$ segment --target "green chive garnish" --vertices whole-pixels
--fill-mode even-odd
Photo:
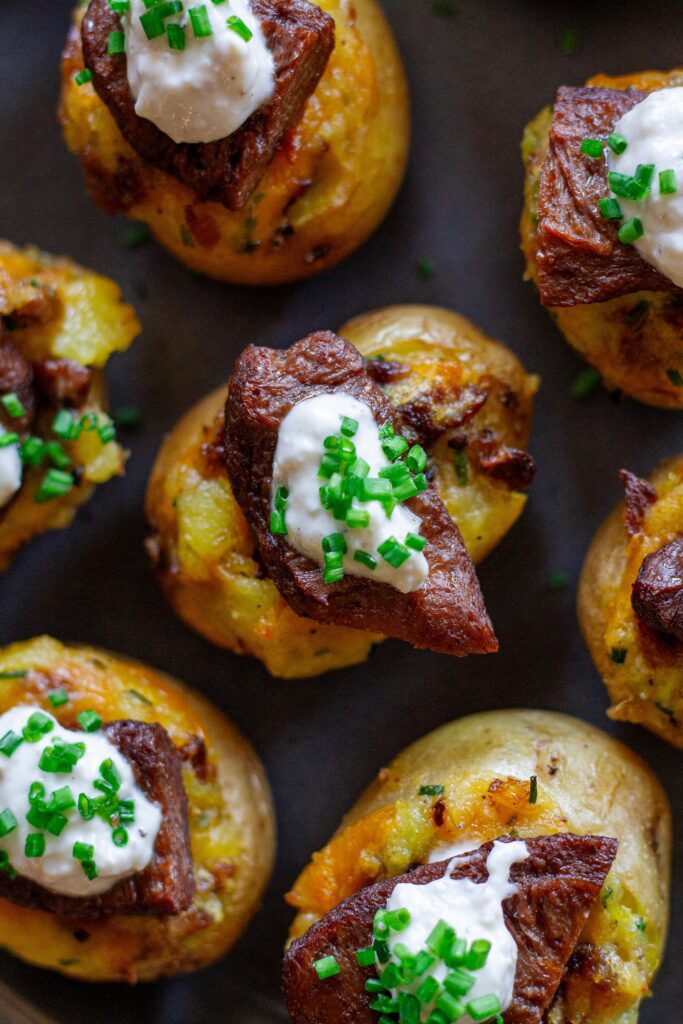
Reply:
[[[679,370],[675,368],[668,368],[667,371],[667,375],[671,383],[676,387],[683,387],[683,376]]]
[[[625,151],[628,145],[627,141],[624,137],[617,133],[612,133],[607,137],[606,142],[608,146],[615,154],[619,155]]]
[[[623,213],[617,200],[613,198],[602,198],[597,201],[603,218],[609,220],[614,219],[614,220],[623,218]]]
[[[102,725],[102,721],[99,715],[94,710],[85,710],[77,715],[77,722],[86,733],[94,732],[100,729]]]
[[[476,1021],[484,1020],[499,1013],[501,1009],[500,1003],[497,997],[493,994],[481,997],[467,1003],[465,1009],[472,1019]]]
[[[444,785],[423,785],[419,787],[418,792],[420,796],[441,796],[444,792]]]
[[[25,842],[24,853],[27,858],[37,858],[42,857],[45,851],[46,843],[44,835],[37,833],[29,833],[26,838]]]
[[[117,827],[112,832],[112,841],[116,847],[125,847],[129,840],[128,831],[122,827]]]
[[[469,478],[469,464],[466,450],[464,448],[455,452],[453,458],[456,480],[459,486],[467,486]]]
[[[491,943],[487,940],[482,939],[480,940],[475,940],[471,945],[465,957],[464,966],[468,969],[472,971],[481,969],[486,963],[491,947]]]
[[[600,158],[603,154],[603,145],[601,141],[597,139],[585,138],[581,144],[581,152],[593,158]]]
[[[18,823],[13,813],[9,808],[0,813],[0,838],[3,838],[15,829]]]
[[[625,222],[620,228],[618,232],[618,239],[624,244],[632,244],[644,235],[644,230],[642,221],[636,217]]]
[[[213,32],[205,4],[199,6],[190,8],[188,12],[193,31],[195,38],[203,38],[212,36]]]
[[[321,980],[325,980],[340,973],[340,968],[334,956],[329,955],[314,961],[313,966],[318,976]]]
[[[368,552],[361,550],[356,550],[353,556],[353,560],[363,565],[370,570],[373,571],[377,568],[377,561]]]
[[[280,535],[286,535],[287,531],[285,521],[284,514],[276,510],[271,511],[270,524],[270,529],[273,534]]]
[[[366,947],[357,951],[356,952],[356,960],[361,967],[373,966],[375,962],[375,954],[372,947]]]
[[[602,382],[602,378],[599,372],[595,369],[591,367],[587,367],[578,373],[570,388],[570,396],[576,399],[582,399],[587,397],[598,389]]]
[[[75,479],[73,475],[58,469],[49,469],[35,493],[34,499],[36,503],[43,503],[65,495],[71,490],[75,483]]]
[[[352,437],[357,433],[359,426],[358,421],[348,416],[343,416],[341,424],[341,433],[348,438]]]
[[[648,187],[634,177],[617,172],[610,171],[608,174],[608,183],[611,190],[617,196],[637,201],[644,199],[648,193]]]
[[[6,680],[24,678],[28,675],[28,671],[23,669],[18,669],[16,670],[10,670],[0,671],[0,680]]]
[[[123,32],[119,31],[115,31],[109,34],[107,51],[109,55],[116,55],[125,53],[125,36]]]
[[[0,397],[0,402],[8,415],[12,418],[19,418],[25,414],[25,410],[23,405],[17,394],[14,391]]]
[[[4,448],[9,447],[18,443],[20,439],[18,434],[13,432],[8,432],[0,435],[0,449]]]
[[[406,546],[418,552],[422,552],[427,544],[426,538],[412,533],[408,533],[405,538],[404,542]]]
[[[530,777],[529,796],[529,803],[533,805],[537,803],[538,795],[538,783],[536,774]]]
[[[93,76],[91,69],[85,68],[75,74],[74,79],[75,83],[79,86],[84,85],[92,81]]]
[[[636,169],[634,175],[634,179],[649,190],[655,173],[655,164],[639,164]]]
[[[612,647],[610,655],[612,662],[618,665],[623,665],[626,659],[628,651],[627,648],[619,647]]]
[[[672,168],[659,172],[659,190],[662,195],[677,193],[677,180],[675,171]]]
[[[19,735],[12,730],[8,730],[0,740],[0,752],[7,757],[11,757],[14,752],[23,742],[23,737]]]
[[[226,22],[227,26],[247,43],[253,38],[253,32],[245,23],[242,19],[236,16],[229,16]]]
[[[170,48],[179,51],[183,51],[186,45],[185,30],[181,25],[173,23],[167,26],[167,37]]]
[[[370,514],[368,510],[352,507],[347,513],[346,518],[347,524],[352,528],[363,528],[368,526],[370,521]]]
[[[377,547],[378,552],[382,557],[386,561],[395,569],[400,568],[410,556],[410,550],[398,541],[395,537],[391,536]]]

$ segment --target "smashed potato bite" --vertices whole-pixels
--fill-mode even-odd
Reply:
[[[268,786],[259,761],[249,744],[212,704],[168,677],[143,665],[90,647],[64,645],[46,636],[8,646],[0,651],[0,714],[18,705],[40,706],[66,728],[75,728],[78,714],[93,710],[105,723],[119,719],[162,725],[183,759],[182,777],[189,804],[189,826],[196,892],[189,910],[170,916],[116,914],[84,923],[0,899],[0,945],[23,960],[82,980],[138,982],[195,970],[212,963],[234,944],[257,907],[271,870],[274,848],[274,818]],[[57,692],[68,694],[68,701],[55,706],[49,698]]]
[[[292,938],[304,934],[316,921],[346,898],[383,879],[400,875],[419,864],[449,858],[451,850],[468,850],[506,834],[519,839],[563,833],[602,835],[619,840],[617,855],[600,896],[591,913],[547,1018],[550,1024],[582,1020],[597,1024],[633,1024],[661,959],[667,930],[671,839],[671,818],[666,796],[650,769],[625,747],[584,722],[556,713],[510,709],[473,715],[440,728],[409,747],[385,768],[344,819],[336,834],[303,871],[286,899],[298,911],[290,933]],[[531,785],[535,777],[536,801],[530,802]]]
[[[0,423],[0,434],[17,433],[22,441],[40,436],[46,444],[59,444],[64,454],[58,452],[52,468],[73,477],[73,486],[47,500],[41,500],[40,489],[51,461],[45,452],[24,460],[21,487],[5,507],[0,507],[0,571],[7,568],[17,550],[30,539],[48,530],[67,526],[96,486],[123,472],[125,453],[115,439],[115,431],[106,411],[106,391],[102,369],[112,352],[126,350],[141,328],[132,308],[121,301],[120,289],[113,281],[82,268],[67,258],[54,258],[32,247],[22,250],[0,240],[0,385],[5,395],[15,392],[18,362],[26,380],[25,400],[33,418],[4,415]],[[84,428],[54,432],[55,415],[64,410]]]
[[[683,369],[681,361],[681,297],[674,292],[641,291],[628,294],[602,302],[548,308],[565,339],[602,375],[606,387],[619,390],[646,404],[676,409],[683,407],[683,388],[679,383]],[[536,254],[537,250],[536,213],[539,182],[548,146],[548,136],[552,115],[549,107],[541,111],[526,128],[522,144],[522,153],[525,169],[525,202],[520,225],[522,250],[526,260],[526,278],[537,282]],[[648,72],[614,77],[599,75],[588,80],[587,85],[619,89],[634,88],[644,92],[683,85],[683,70],[667,72]]]
[[[578,613],[583,634],[596,667],[605,682],[611,700],[610,717],[643,725],[676,746],[683,747],[683,642],[674,635],[653,627],[644,618],[644,608],[637,612],[633,603],[633,588],[642,571],[644,561],[683,534],[683,455],[666,462],[654,472],[647,482],[635,479],[645,497],[639,507],[634,506],[637,496],[616,508],[596,533],[584,564],[578,592]],[[675,600],[676,586],[666,588]]]
[[[402,63],[386,20],[375,0],[324,0],[318,5],[335,20],[336,44],[324,74],[306,106],[302,119],[291,129],[244,209],[234,212],[216,202],[202,201],[190,188],[141,158],[124,139],[109,111],[90,84],[79,86],[74,78],[84,67],[80,36],[83,8],[77,8],[63,57],[60,120],[68,148],[82,161],[88,187],[99,207],[147,223],[158,241],[191,269],[223,281],[258,285],[283,283],[309,277],[341,261],[369,237],[388,211],[403,177],[407,156],[409,129],[408,99]]]
[[[528,439],[533,398],[539,379],[527,374],[508,349],[486,337],[458,315],[434,307],[400,306],[377,311],[351,321],[340,331],[366,356],[368,369],[404,417],[427,448],[441,498],[461,530],[468,552],[477,562],[495,546],[521,513],[527,498],[515,488],[527,485],[534,463],[524,449]],[[149,483],[146,508],[151,531],[148,545],[161,585],[175,610],[190,626],[215,643],[259,658],[273,675],[285,678],[311,676],[364,661],[381,636],[348,628],[325,625],[296,615],[260,567],[253,536],[237,503],[223,463],[222,436],[225,389],[207,397],[180,421],[161,449]],[[457,447],[448,447],[454,434]]]

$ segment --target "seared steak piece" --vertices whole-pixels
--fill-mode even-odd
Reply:
[[[135,101],[128,84],[125,54],[109,55],[108,42],[110,33],[121,29],[120,17],[109,6],[108,0],[91,0],[82,24],[82,41],[85,64],[93,73],[93,83],[97,93],[110,110],[125,138],[141,157],[170,174],[189,187],[203,200],[215,200],[233,211],[243,208],[275,155],[287,132],[301,117],[306,102],[318,84],[334,46],[335,32],[333,19],[318,7],[304,0],[252,0],[251,9],[259,21],[275,63],[275,87],[273,97],[259,109],[236,131],[225,138],[210,143],[176,143],[150,121],[135,114]]]
[[[0,873],[0,896],[21,906],[48,911],[62,917],[74,917],[84,920],[95,920],[114,914],[176,915],[189,908],[194,895],[195,887],[188,823],[188,803],[182,777],[182,761],[166,730],[161,725],[125,720],[106,724],[102,730],[131,765],[138,785],[149,799],[161,806],[163,816],[151,863],[145,870],[119,882],[111,890],[91,898],[67,897],[50,891],[21,876],[11,880],[4,873]]]
[[[32,366],[11,340],[11,333],[4,329],[0,319],[0,397],[13,393],[17,395],[25,411],[21,417],[10,417],[4,407],[0,404],[0,432],[8,431],[19,432],[28,430],[35,414],[34,382]]]
[[[640,620],[654,629],[669,635],[683,642],[683,537],[678,537],[645,557],[632,588],[632,606]]]
[[[561,982],[571,955],[616,854],[617,840],[607,838],[566,834],[527,839],[528,859],[512,866],[510,876],[518,891],[502,904],[506,925],[517,943],[518,955],[512,1003],[503,1015],[505,1024],[539,1024]],[[373,919],[377,910],[385,906],[396,884],[407,882],[422,885],[444,876],[450,861],[419,866],[407,874],[377,883],[346,899],[292,943],[284,958],[283,989],[292,1024],[376,1024],[377,1014],[369,1008],[374,997],[365,992],[365,983],[375,969],[359,967],[354,952],[373,944]],[[489,842],[472,853],[462,855],[454,863],[450,877],[481,883],[487,879],[486,861],[493,844]],[[333,954],[341,970],[338,975],[321,981],[312,965],[319,958]]]
[[[77,407],[83,404],[88,395],[92,378],[92,370],[68,359],[58,359],[50,358],[34,364],[36,383],[44,397],[52,403],[60,405],[67,403]]]
[[[656,502],[657,496],[655,488],[646,480],[640,478],[628,470],[623,469],[618,472],[618,478],[625,490],[625,506],[623,518],[625,528],[628,534],[634,535],[642,531],[645,515],[649,506]]]
[[[567,306],[605,301],[614,297],[643,290],[662,291],[680,291],[675,285],[642,258],[634,247],[619,242],[615,222],[605,220],[599,210],[598,199],[609,195],[606,160],[581,154],[580,147],[585,138],[605,139],[613,130],[620,117],[646,97],[646,93],[591,87],[574,88],[560,87],[554,104],[548,149],[540,181],[537,210],[537,260],[538,282],[542,303],[548,306]]]
[[[499,443],[493,431],[486,429],[481,431],[469,443],[468,452],[480,471],[491,478],[505,484],[512,490],[523,491],[532,484],[536,471],[535,459],[526,451]]]
[[[403,430],[402,421],[377,384],[367,375],[362,357],[352,345],[330,332],[317,332],[284,351],[249,346],[238,359],[230,383],[226,412],[225,459],[236,497],[256,537],[265,569],[296,613],[323,622],[354,627],[403,639],[418,647],[456,655],[493,652],[498,646],[484,604],[473,565],[458,530],[432,486],[406,504],[423,520],[421,532],[428,542],[424,552],[429,565],[429,576],[418,590],[405,594],[385,583],[350,575],[333,584],[324,584],[319,566],[292,548],[285,538],[272,535],[269,526],[272,497],[272,470],[280,423],[295,404],[310,396],[342,390],[369,406],[378,423],[391,422],[398,434]]]

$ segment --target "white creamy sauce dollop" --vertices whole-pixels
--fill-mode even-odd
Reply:
[[[151,121],[177,143],[207,143],[229,136],[274,94],[274,62],[258,20],[251,11],[246,0],[231,0],[217,4],[209,0],[203,4],[186,4],[184,12],[166,19],[164,25],[179,24],[185,28],[185,50],[170,48],[166,33],[149,40],[139,18],[148,12],[143,0],[132,0],[124,20],[128,80],[135,102],[136,114]],[[187,10],[191,7],[204,6],[213,34],[200,38],[195,38]],[[247,42],[226,23],[229,16],[241,19],[254,35]]]
[[[511,866],[526,859],[529,855],[524,841],[503,842],[496,841],[487,859],[488,880],[480,885],[467,879],[451,879],[452,861],[444,876],[424,885],[401,883],[395,887],[387,904],[387,910],[407,909],[411,916],[410,925],[403,931],[390,933],[388,941],[391,951],[398,944],[403,944],[414,954],[426,948],[427,939],[437,923],[442,920],[455,929],[458,938],[465,938],[468,944],[479,939],[489,940],[491,946],[485,966],[471,973],[476,982],[466,997],[467,1001],[493,994],[499,999],[502,1013],[508,1008],[512,1000],[517,959],[517,945],[505,922],[502,903],[517,890],[509,878]],[[441,984],[449,970],[442,961],[438,961],[410,987],[411,992],[430,974]],[[433,1006],[429,1004],[422,1007],[422,1021],[426,1020]],[[470,1021],[466,1014],[459,1020]]]
[[[421,519],[402,504],[396,505],[388,518],[380,501],[363,502],[361,507],[370,513],[369,526],[350,528],[322,507],[319,490],[324,481],[317,476],[326,438],[338,433],[344,416],[358,421],[358,430],[352,439],[358,455],[370,465],[369,477],[377,477],[379,470],[392,465],[383,452],[379,437],[379,427],[369,406],[344,392],[338,391],[308,398],[295,405],[284,418],[280,426],[273,467],[273,488],[286,487],[289,493],[286,514],[287,541],[298,551],[322,566],[324,562],[322,539],[330,534],[343,533],[347,544],[343,565],[345,573],[388,583],[403,593],[416,591],[428,577],[428,564],[422,552],[413,551],[401,566],[394,568],[377,553],[378,547],[392,536],[402,544],[408,533],[420,534]],[[353,559],[355,550],[364,550],[377,560],[376,569],[372,570]]]
[[[6,851],[11,865],[18,874],[54,892],[71,897],[94,896],[107,891],[118,881],[145,869],[152,860],[156,839],[162,820],[161,808],[148,799],[136,783],[130,764],[104,734],[69,730],[60,725],[49,715],[55,727],[37,742],[23,741],[8,758],[0,752],[0,814],[9,808],[17,822],[17,827],[0,839],[0,850]],[[28,794],[31,783],[43,783],[48,801],[54,791],[69,786],[76,801],[81,793],[92,798],[102,795],[92,784],[100,775],[100,765],[110,758],[121,777],[118,799],[135,801],[135,821],[128,825],[128,844],[119,848],[112,840],[112,826],[96,816],[90,822],[82,818],[77,807],[63,812],[69,821],[59,837],[30,825],[25,816],[30,809]],[[87,748],[69,774],[46,772],[40,769],[39,762],[45,748],[50,746],[56,736],[68,743],[83,742]],[[0,715],[0,739],[10,730],[20,735],[31,714],[42,709],[20,705]],[[86,875],[80,862],[73,857],[73,849],[76,842],[93,846],[98,876],[90,881]],[[41,832],[45,835],[45,853],[39,857],[27,857],[24,852],[27,835]]]
[[[644,235],[633,243],[640,255],[679,287],[683,287],[683,86],[654,91],[619,119],[613,131],[625,138],[628,144],[624,152],[618,155],[606,149],[609,170],[633,176],[639,164],[655,164],[655,173],[649,193],[644,200],[637,201],[617,197],[626,221],[637,216],[643,224]],[[672,169],[676,175],[678,191],[672,194],[660,194],[659,172]]]
[[[17,445],[0,448],[0,509],[7,505],[20,488],[22,480],[22,466]]]

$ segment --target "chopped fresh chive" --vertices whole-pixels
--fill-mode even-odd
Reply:
[[[28,671],[24,669],[17,669],[15,670],[10,670],[0,671],[0,680],[4,680],[24,678],[28,675]]]
[[[587,138],[582,141],[580,149],[582,153],[593,158],[600,158],[603,154],[603,143],[598,139]]]
[[[389,928],[394,931],[402,931],[409,926],[411,919],[410,912],[405,908],[400,908],[395,911],[387,911],[384,919]]]
[[[0,435],[0,449],[5,448],[18,443],[20,439],[18,434],[14,432],[8,432]]]
[[[335,957],[331,956],[326,956],[314,961],[313,966],[318,976],[321,980],[325,980],[340,973],[340,968]]]
[[[151,234],[149,227],[145,224],[140,222],[136,222],[129,226],[121,238],[121,242],[125,248],[135,248],[140,246],[149,241]]]
[[[377,548],[378,552],[393,568],[397,569],[406,562],[410,555],[410,550],[391,536],[383,542]]]
[[[423,447],[419,445],[414,445],[409,451],[405,459],[405,463],[408,469],[414,473],[420,473],[426,468],[427,462],[427,455]]]
[[[363,528],[368,526],[370,521],[370,515],[369,510],[351,507],[346,516],[346,521],[350,528]]]
[[[54,727],[54,722],[50,717],[42,712],[35,712],[28,718],[26,726],[22,730],[22,734],[27,742],[34,743],[38,741],[41,737],[49,733]]]
[[[111,836],[113,844],[118,847],[124,847],[128,844],[129,838],[127,830],[123,827],[119,826],[113,830]]]
[[[276,509],[271,512],[270,523],[270,529],[273,534],[278,535],[287,535],[287,530],[285,520],[284,513]]]
[[[618,232],[619,240],[624,244],[632,244],[644,235],[644,230],[642,221],[636,217],[625,222],[620,228]]]
[[[115,31],[110,33],[108,40],[108,44],[107,51],[109,55],[116,55],[125,53],[125,36],[123,32],[119,31]]]
[[[364,565],[367,568],[372,571],[376,570],[377,563],[376,559],[371,556],[370,554],[363,550],[355,550],[353,557],[354,561]]]
[[[81,863],[82,868],[88,879],[92,881],[98,876],[98,870],[96,864],[93,860],[83,860]]]
[[[124,13],[129,10],[130,6],[130,0],[109,0],[109,6],[114,12],[119,14]]]
[[[95,815],[95,808],[94,808],[91,800],[84,794],[80,794],[78,800],[78,809],[81,816],[84,820],[92,820]]]
[[[644,932],[647,930],[647,924],[645,919],[641,916],[636,916],[634,920],[635,926],[639,931]]]
[[[366,979],[365,984],[365,991],[371,994],[382,993],[388,995],[385,984],[378,977],[371,977]],[[370,953],[372,957],[372,963],[374,963],[375,958],[374,951],[370,948]]]
[[[634,175],[634,179],[649,190],[655,173],[655,164],[639,164],[636,169]]]
[[[436,979],[432,976],[428,976],[420,985],[416,992],[416,996],[421,1003],[426,1004],[431,1003],[439,991],[440,986]]]
[[[59,442],[47,442],[44,446],[44,453],[52,462],[57,469],[67,469],[71,464],[71,459],[63,447]]]
[[[116,439],[116,429],[113,423],[104,423],[97,428],[97,433],[102,444],[107,445]]]
[[[73,794],[69,786],[65,786],[53,792],[52,797],[52,802],[57,811],[62,811],[75,808],[76,804]]]
[[[366,947],[356,951],[356,960],[361,967],[373,966],[375,962],[375,954],[372,947]]]
[[[426,538],[412,533],[408,533],[405,538],[404,542],[406,546],[418,552],[422,552],[427,544]]]
[[[158,8],[154,10],[149,10],[140,16],[140,21],[148,41],[163,36],[165,31],[164,23],[159,14]]]
[[[322,538],[322,548],[325,553],[337,552],[343,554],[347,552],[347,544],[343,534],[341,533],[333,533]]]
[[[667,375],[671,383],[676,387],[683,387],[683,376],[679,370],[675,368],[668,368],[667,371]]]
[[[183,25],[172,23],[167,26],[167,36],[169,47],[174,50],[179,51],[184,51],[186,46],[185,31]]]
[[[99,715],[93,710],[85,710],[77,715],[77,722],[86,733],[94,732],[100,729],[102,725],[102,721]]]
[[[390,959],[391,954],[387,942],[383,939],[377,936],[372,947],[380,964],[386,964]]]
[[[444,1014],[447,1021],[457,1021],[463,1016],[464,1008],[461,1002],[453,995],[445,990],[437,999],[435,1003],[436,1010]]]
[[[388,421],[384,423],[379,427],[378,434],[380,441],[395,437],[395,431],[393,425]]]
[[[33,436],[29,436],[22,444],[20,450],[21,461],[28,465],[35,467],[39,466],[42,462],[46,454],[46,444],[40,438]]]
[[[341,433],[347,437],[353,437],[358,432],[359,424],[357,420],[347,416],[343,416],[341,424]]]
[[[130,429],[140,425],[142,418],[141,410],[137,407],[133,406],[124,406],[115,411],[113,418],[117,427],[124,429]]]
[[[68,493],[74,485],[75,479],[73,475],[58,469],[49,469],[35,493],[34,497],[35,503],[41,503],[49,501],[62,496]]]
[[[6,809],[0,813],[0,838],[4,838],[6,836],[16,828],[18,823],[13,813],[10,809]]]
[[[367,478],[362,480],[360,497],[362,501],[377,500],[384,500],[390,498],[392,493],[392,486],[390,480],[375,478]]]
[[[582,399],[587,397],[596,391],[600,386],[602,382],[602,378],[599,372],[595,368],[587,367],[578,373],[570,388],[570,396],[576,399]]]
[[[68,820],[64,815],[56,813],[49,816],[44,827],[51,835],[60,836],[68,822]]]
[[[456,966],[451,969],[444,980],[444,988],[451,994],[459,998],[467,994],[471,990],[475,983],[475,978],[467,971]]]
[[[626,659],[628,651],[627,648],[620,647],[612,647],[610,656],[613,663],[619,665],[623,665]]]
[[[80,435],[80,428],[73,418],[71,413],[65,409],[61,409],[55,416],[51,426],[52,431],[56,436],[66,440],[74,440]]]
[[[0,752],[7,757],[11,757],[14,752],[23,742],[23,737],[14,732],[13,730],[8,730],[0,739]]]
[[[466,954],[465,959],[464,966],[468,969],[472,971],[481,969],[486,963],[491,948],[491,944],[488,940],[480,939],[473,942]]]
[[[389,460],[393,462],[408,450],[409,446],[407,441],[403,437],[395,436],[382,441],[382,448],[385,455]]]
[[[279,486],[275,492],[274,503],[276,510],[284,513],[289,496],[289,492],[287,488],[283,486]]]
[[[469,466],[467,453],[464,448],[455,452],[453,458],[456,480],[459,486],[467,486],[469,478]]]
[[[410,479],[410,473],[405,462],[398,461],[380,469],[378,474],[381,479],[389,479],[394,485]]]
[[[625,151],[628,145],[627,140],[621,135],[617,133],[612,133],[607,137],[606,142],[608,146],[615,154],[620,155]]]
[[[648,187],[634,177],[617,172],[611,171],[608,174],[608,183],[611,190],[617,196],[637,201],[644,199],[648,192]]]
[[[252,31],[241,18],[233,15],[229,17],[226,22],[228,28],[237,34],[243,41],[248,42],[252,39],[253,35]]]
[[[420,796],[441,796],[444,792],[444,785],[421,785],[418,791]]]
[[[611,220],[623,219],[623,213],[617,199],[613,198],[602,198],[598,200],[599,208],[604,219]]]
[[[530,778],[529,793],[529,803],[533,805],[537,803],[538,795],[538,781],[536,775],[532,775]]]
[[[449,948],[455,938],[455,931],[443,919],[439,920],[430,933],[426,941],[426,944],[429,950],[434,953],[437,958],[443,959],[444,954]]]
[[[213,32],[205,4],[190,8],[188,12],[193,31],[195,38],[203,38],[212,36]]]
[[[415,968],[415,977],[419,977],[434,964],[435,959],[431,954],[424,950],[417,954]]]
[[[82,86],[92,81],[93,76],[91,70],[87,68],[84,68],[74,75],[74,80],[77,86]]]
[[[420,276],[423,281],[429,281],[435,276],[436,270],[435,264],[432,260],[424,258],[418,261],[418,271]]]
[[[25,414],[25,410],[23,405],[17,394],[14,391],[0,397],[0,402],[8,415],[12,418],[19,418]]]
[[[45,851],[46,843],[45,838],[42,834],[36,833],[29,833],[25,839],[24,853],[27,858],[37,858],[42,857]]]
[[[94,859],[94,847],[95,846],[78,841],[73,844],[72,853],[73,858],[81,862]]]
[[[420,489],[417,483],[417,477],[411,479],[409,478],[395,485],[392,492],[394,499],[398,502],[406,501],[418,494]]]
[[[659,172],[659,188],[660,194],[664,195],[676,193],[677,189],[677,180],[675,171],[672,169],[669,169]]]
[[[484,1020],[500,1012],[501,1008],[498,998],[493,994],[473,999],[465,1005],[466,1012],[471,1016],[474,1021]]]

